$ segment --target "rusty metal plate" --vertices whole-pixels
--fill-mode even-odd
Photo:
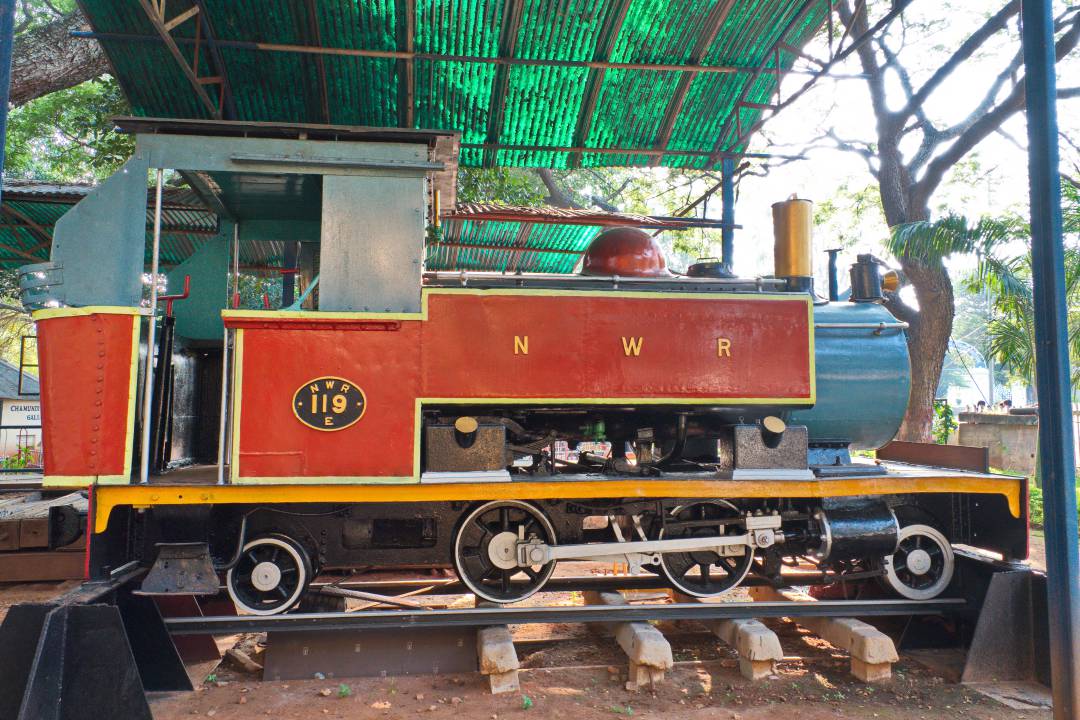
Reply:
[[[980,447],[899,441],[894,441],[877,450],[876,457],[880,460],[887,460],[983,473],[989,473],[989,449]]]
[[[318,672],[329,678],[354,677],[378,677],[477,672],[476,628],[431,628],[414,631],[390,630],[370,630],[346,632],[270,632],[267,636],[264,671],[264,679],[275,680],[313,678]]]

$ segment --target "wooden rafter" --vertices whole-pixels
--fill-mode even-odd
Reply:
[[[530,223],[522,223],[519,229],[516,237],[511,249],[511,253],[504,271],[512,273],[518,271],[521,258],[526,251],[528,241],[534,226]]]
[[[194,6],[200,9],[197,30],[205,37],[208,50],[217,74],[214,78],[214,82],[219,85],[220,91],[219,103],[224,119],[235,119],[237,115],[235,104],[223,57],[221,53],[218,40],[206,9],[204,0],[192,0]]]
[[[749,92],[762,73],[769,71],[776,73],[776,84],[778,89],[780,80],[780,67],[772,71],[768,66],[769,60],[775,57],[779,44],[784,42],[791,29],[803,20],[807,13],[818,5],[819,0],[805,0],[798,11],[783,28],[772,45],[765,51],[758,62],[755,70],[745,82],[729,116],[725,120],[717,137],[706,167],[712,167],[725,154],[724,141],[734,121],[737,127],[737,138],[741,138],[743,134],[741,126],[741,110]],[[735,147],[739,144],[737,140],[731,147]]]
[[[526,251],[530,253],[539,253],[562,254],[580,255],[582,251],[562,248],[529,248],[519,247],[515,245],[510,246],[496,245],[488,245],[477,243],[439,241],[441,242],[429,243],[427,247],[436,249],[439,248],[453,248],[474,249],[494,251]]]
[[[665,155],[689,157],[746,157],[790,159],[803,159],[802,155],[762,153],[735,153],[689,150],[659,150],[649,147],[635,147],[617,146],[605,147],[538,145],[531,144],[461,143],[460,148],[533,152],[551,152],[630,155],[641,155],[648,156]]]
[[[220,105],[214,102],[199,79],[197,72],[197,58],[195,62],[195,70],[188,62],[170,33],[165,16],[165,3],[148,0],[138,0],[149,20],[154,27],[158,35],[174,58],[199,99],[215,119],[222,119],[223,114]],[[197,42],[196,50],[200,47]]]
[[[323,123],[330,124],[330,115],[327,78],[324,55],[317,55],[315,59],[319,85],[320,103]],[[309,42],[318,46],[322,46],[321,34],[316,13],[315,0],[305,0],[305,7],[307,19],[307,33]]]
[[[36,245],[23,252],[28,253],[33,253],[43,248],[51,246],[53,238],[50,230],[48,230],[24,213],[9,205],[5,204],[0,207],[0,212],[16,220],[20,221],[21,225],[30,231],[39,238],[40,242]],[[27,253],[26,257],[35,257]],[[14,251],[16,248],[10,248]]]
[[[397,104],[398,110],[398,123],[400,127],[411,128],[415,126],[415,62],[410,58],[397,60],[397,70],[398,89]],[[415,52],[415,0],[397,0],[397,10],[400,21],[397,28],[397,48],[411,54]]]
[[[488,112],[486,140],[488,144],[498,143],[505,115],[510,67],[504,64],[497,67],[491,93],[491,99]],[[499,41],[498,58],[513,58],[523,16],[524,0],[504,0]],[[485,150],[482,163],[484,167],[491,167],[495,165],[496,154],[494,150]]]
[[[591,129],[592,120],[606,73],[606,67],[590,68],[573,138],[573,144],[577,146],[585,146]],[[600,35],[593,59],[600,62],[609,61],[630,5],[630,0],[620,0],[609,17],[605,27]],[[571,167],[581,167],[581,153],[574,153],[571,157]]]
[[[679,81],[666,110],[654,145],[654,149],[665,150],[670,142],[676,121],[681,111],[690,88],[699,73],[692,71],[688,71],[681,74]],[[714,43],[734,3],[734,0],[723,0],[715,5],[707,18],[696,43],[688,59],[689,64],[701,65],[709,49]],[[657,155],[650,158],[649,165],[654,168],[661,162],[663,155]]]
[[[466,63],[494,65],[574,68],[655,72],[679,72],[692,71],[700,73],[729,74],[754,74],[758,72],[758,67],[731,65],[695,65],[657,62],[624,62],[546,58],[498,57],[448,53],[414,52],[357,48],[327,47],[299,44],[271,43],[243,40],[226,40],[218,39],[215,44],[222,48],[289,54],[309,54],[399,60]],[[117,32],[73,32],[74,37],[120,42],[134,42],[162,41],[160,36]],[[183,37],[173,38],[175,44],[187,45],[205,42]]]

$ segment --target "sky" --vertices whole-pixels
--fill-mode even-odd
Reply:
[[[745,226],[736,232],[735,270],[743,277],[770,273],[772,262],[771,204],[794,194],[821,203],[835,196],[843,185],[854,191],[876,184],[860,155],[828,149],[806,151],[806,159],[775,168],[765,178],[749,177],[741,182],[735,220]],[[875,121],[864,79],[849,77],[862,71],[854,54],[825,77],[815,87],[777,115],[752,142],[752,152],[799,153],[809,146],[823,144],[819,137],[831,127],[844,139],[873,141]],[[992,135],[964,160],[976,159],[979,172],[948,179],[931,201],[932,211],[939,216],[946,208],[973,218],[1012,209],[1026,213],[1028,192],[1026,149],[1026,129],[1022,114],[1016,115],[1002,127],[1009,137]],[[890,46],[896,49],[904,40],[900,58],[909,66],[916,86],[991,13],[1001,7],[1000,0],[947,3],[916,0],[905,12],[907,29],[896,20],[891,27]],[[927,107],[931,119],[943,126],[962,119],[979,103],[996,74],[1019,49],[1019,33],[1014,21],[1007,32],[985,46],[985,51],[960,68],[932,95]],[[842,254],[841,268],[854,260],[855,252],[880,252],[884,223],[871,217],[852,233],[850,250]],[[817,229],[815,239],[816,274],[825,278],[826,248],[840,244],[835,226]],[[1059,125],[1074,138],[1080,138],[1080,99],[1059,102]],[[1080,85],[1080,58],[1076,52],[1059,66],[1059,87]],[[789,96],[806,82],[808,76],[789,74],[782,83],[781,96]],[[827,58],[827,44],[822,37],[806,48],[810,55]],[[903,100],[902,90],[893,76],[888,95],[894,106]],[[971,259],[950,260],[950,269],[956,274],[971,268]],[[871,1],[872,22],[885,4]],[[719,217],[719,203],[710,204],[708,215]],[[915,26],[932,19],[937,23],[929,28]],[[946,24],[935,20],[946,13],[950,18]]]

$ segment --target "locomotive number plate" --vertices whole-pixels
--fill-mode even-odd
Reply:
[[[300,422],[316,430],[329,431],[342,430],[356,423],[364,414],[366,407],[366,398],[364,393],[355,383],[338,377],[321,377],[309,381],[295,391],[293,398],[293,412]]]

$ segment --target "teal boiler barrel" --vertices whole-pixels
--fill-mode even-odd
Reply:
[[[910,364],[904,327],[885,307],[871,303],[832,302],[814,307],[815,341],[816,402],[813,408],[791,412],[790,423],[807,427],[811,446],[845,442],[853,450],[877,449],[892,440],[900,426],[908,404],[910,385]]]

